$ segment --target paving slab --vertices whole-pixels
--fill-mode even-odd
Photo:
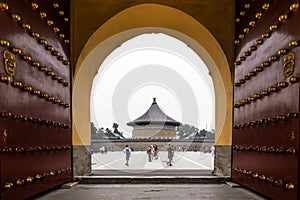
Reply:
[[[35,197],[31,199],[40,200],[90,200],[160,200],[235,200],[264,200],[267,199],[251,191],[244,188],[233,188],[225,184],[79,184],[69,189],[56,189]]]

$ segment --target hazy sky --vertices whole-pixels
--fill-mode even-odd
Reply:
[[[191,124],[201,129],[215,129],[215,101],[214,90],[212,81],[208,71],[202,60],[185,44],[175,38],[162,34],[143,34],[126,42],[112,52],[101,65],[97,74],[94,79],[91,95],[91,120],[97,128],[103,127],[111,128],[113,123],[118,123],[120,131],[124,132],[124,135],[130,137],[132,128],[126,125],[126,123],[135,119],[147,111],[155,97],[160,108],[170,117],[184,124],[186,123]]]

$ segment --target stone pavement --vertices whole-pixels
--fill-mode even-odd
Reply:
[[[80,184],[75,183],[73,187],[67,187],[71,184],[66,184],[62,187],[52,190],[31,199],[42,200],[100,200],[194,200],[235,200],[260,200],[266,199],[242,187],[232,187],[225,183],[231,178],[229,177],[221,177],[212,175],[212,155],[195,152],[176,153],[173,165],[172,167],[166,166],[164,160],[167,156],[165,152],[161,152],[160,159],[148,163],[147,158],[144,152],[134,152],[131,158],[129,166],[124,165],[124,154],[121,152],[112,152],[104,155],[98,154],[94,154],[92,160],[93,176],[80,176],[74,177]]]
[[[196,152],[191,151],[181,152],[176,151],[174,155],[173,166],[167,166],[167,151],[160,151],[158,160],[154,158],[152,162],[148,162],[148,155],[143,151],[133,151],[129,161],[129,166],[125,166],[125,153],[118,151],[114,152],[109,152],[106,154],[96,153],[92,154],[92,170],[115,169],[122,170],[133,169],[137,170],[144,169],[150,170],[165,169],[182,169],[205,170],[213,170],[213,157],[210,153]]]
[[[261,200],[266,199],[246,189],[239,187],[231,187],[226,184],[79,184],[69,189],[63,189],[59,188],[35,197],[31,199],[38,200],[108,200]]]

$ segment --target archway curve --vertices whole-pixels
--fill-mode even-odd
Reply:
[[[217,41],[213,36],[203,25],[187,14],[177,9],[166,6],[155,4],[141,4],[124,10],[114,16],[94,32],[85,45],[77,61],[74,72],[73,95],[73,145],[90,145],[90,128],[90,95],[93,79],[103,61],[109,54],[112,51],[126,41],[136,36],[146,33],[163,33],[176,38],[187,44],[191,48],[199,55],[209,69],[215,87],[216,105],[216,145],[231,145],[232,99],[232,85],[229,65],[226,57],[222,49]]]

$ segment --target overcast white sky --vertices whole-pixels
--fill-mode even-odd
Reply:
[[[135,119],[145,113],[152,103],[153,96],[157,98],[157,102],[161,109],[170,117],[184,124],[190,124],[202,129],[215,129],[215,100],[213,83],[206,67],[202,60],[185,44],[175,38],[162,34],[143,34],[126,42],[112,52],[101,65],[97,75],[95,76],[91,93],[91,120],[97,128],[103,127],[112,129],[112,123],[118,123],[120,131],[124,132],[125,136],[130,137],[132,128],[126,125],[126,123]]]

